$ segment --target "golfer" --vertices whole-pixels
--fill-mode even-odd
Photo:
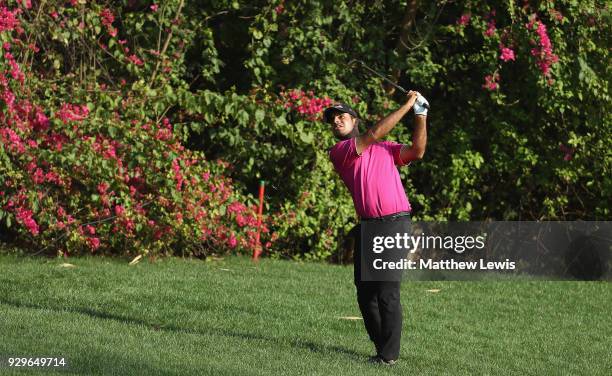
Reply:
[[[351,194],[361,225],[366,221],[376,221],[383,224],[388,221],[409,221],[410,205],[406,195],[396,166],[407,166],[412,161],[422,159],[426,145],[426,130],[427,102],[417,91],[409,91],[407,101],[401,107],[384,118],[361,135],[358,130],[359,116],[354,110],[344,103],[339,103],[324,110],[324,120],[331,124],[334,135],[339,140],[328,152],[334,167],[347,187]],[[370,362],[391,365],[395,364],[399,358],[402,323],[402,308],[400,302],[400,281],[361,281],[361,240],[356,238],[356,251],[354,257],[354,281],[356,286],[358,303],[368,335],[375,345],[376,355],[369,358]],[[415,114],[412,144],[408,145],[382,140],[412,108]]]

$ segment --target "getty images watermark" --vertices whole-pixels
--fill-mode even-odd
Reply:
[[[562,279],[611,280],[610,255],[612,251],[612,222],[434,222],[412,222],[404,219],[396,221],[364,221],[361,225],[361,245],[356,256],[361,258],[360,271],[361,281],[398,281],[404,278],[431,279],[506,279],[509,275],[557,280]]]
[[[372,241],[372,250],[373,254],[379,254],[387,250],[405,250],[409,254],[414,254],[418,250],[435,250],[440,249],[460,254],[470,250],[481,250],[485,248],[487,234],[476,236],[450,236],[428,235],[422,234],[418,236],[413,236],[407,233],[396,233],[395,236],[375,236]],[[436,261],[430,258],[414,260],[405,258],[398,261],[384,261],[382,257],[373,259],[372,267],[377,270],[392,270],[396,269],[411,270],[494,270],[514,270],[516,266],[514,261],[507,259],[501,262],[493,261],[486,262],[482,259],[475,261],[457,261],[453,258]]]

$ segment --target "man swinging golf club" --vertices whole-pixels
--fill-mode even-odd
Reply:
[[[324,120],[331,124],[333,133],[339,140],[328,152],[335,169],[351,193],[355,208],[361,220],[360,226],[364,226],[364,221],[375,221],[379,224],[392,221],[409,221],[410,205],[406,195],[396,166],[406,166],[412,161],[421,159],[425,153],[426,141],[426,117],[429,106],[426,100],[417,91],[409,91],[407,95],[407,100],[401,107],[381,120],[363,134],[359,133],[358,127],[359,117],[355,111],[343,102],[328,108],[324,111]],[[358,303],[369,338],[374,342],[377,354],[369,359],[370,362],[388,365],[394,364],[399,358],[402,323],[402,310],[400,302],[400,281],[367,281],[361,279],[361,241],[357,238],[354,262],[354,281],[356,286]],[[412,108],[415,114],[412,144],[408,145],[382,140]]]

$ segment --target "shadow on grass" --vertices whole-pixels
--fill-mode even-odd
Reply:
[[[100,319],[110,320],[125,324],[138,325],[157,331],[191,334],[195,334],[209,336],[222,336],[236,338],[249,341],[263,341],[282,346],[288,344],[295,348],[307,350],[316,353],[325,355],[333,353],[345,356],[353,360],[362,360],[366,355],[343,347],[323,344],[305,340],[293,339],[286,341],[281,338],[277,338],[223,329],[211,329],[203,330],[197,329],[183,328],[172,325],[168,325],[153,323],[138,319],[96,310],[89,308],[63,308],[59,309],[54,307],[41,306],[3,299],[0,299],[0,304],[10,305],[16,308],[23,308],[45,310],[50,310],[58,312],[67,312],[81,314]]]

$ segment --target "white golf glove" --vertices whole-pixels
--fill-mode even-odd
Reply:
[[[428,110],[424,105],[430,106],[429,105],[429,104],[425,97],[418,95],[417,99],[414,104],[413,108],[415,115],[427,115]]]

